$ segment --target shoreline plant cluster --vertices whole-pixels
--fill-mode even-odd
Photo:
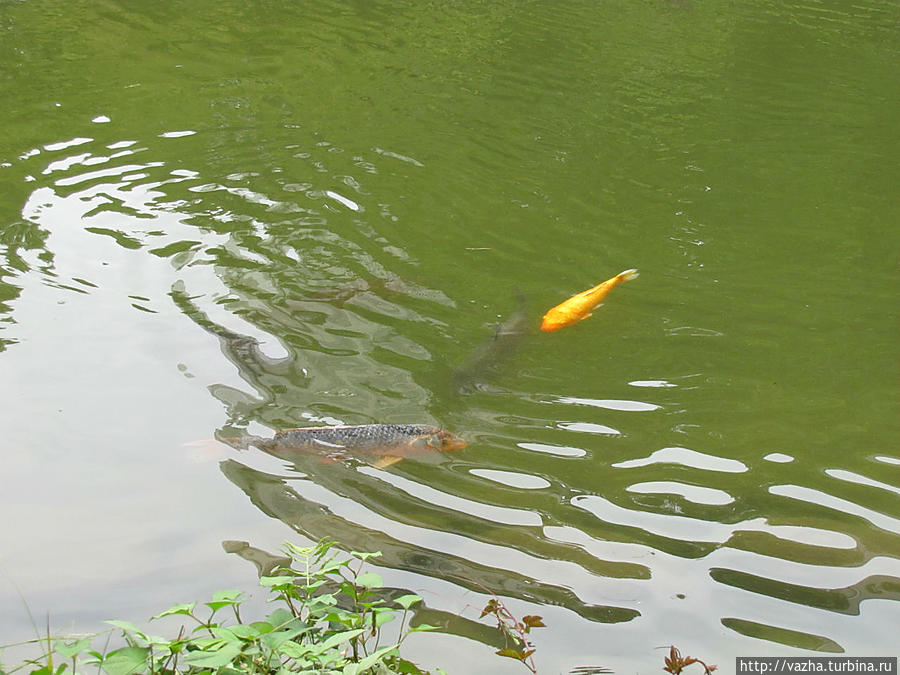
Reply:
[[[247,598],[240,590],[217,591],[207,603],[178,603],[150,619],[183,616],[185,621],[174,638],[155,636],[124,620],[108,621],[111,630],[89,636],[52,636],[50,631],[22,643],[0,646],[0,657],[5,648],[36,645],[41,654],[13,667],[5,667],[0,659],[0,675],[82,675],[89,672],[111,675],[445,675],[445,670],[426,671],[400,655],[400,646],[410,634],[435,630],[436,626],[412,623],[411,611],[423,598],[411,592],[388,600],[381,596],[382,580],[377,573],[365,570],[366,562],[380,554],[351,552],[349,558],[339,556],[332,541],[324,540],[306,548],[287,543],[284,548],[292,563],[260,578],[260,585],[269,590],[277,607],[261,620],[246,620],[241,614],[241,606]],[[492,597],[480,615],[493,617],[506,645],[494,653],[518,660],[534,675],[538,672],[533,657],[535,650],[529,635],[532,628],[545,627],[540,616],[515,617],[496,595]],[[663,670],[676,675],[695,662],[703,667],[706,675],[717,668],[690,657],[684,657],[672,646]],[[395,638],[384,643],[382,627],[396,619],[399,612],[400,622]],[[605,668],[589,667],[578,673],[609,673]],[[122,647],[108,649],[118,633]]]

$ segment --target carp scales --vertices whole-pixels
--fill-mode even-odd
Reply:
[[[430,452],[442,452],[460,450],[467,446],[464,440],[448,431],[430,425],[372,424],[370,425],[307,427],[277,431],[272,438],[249,436],[241,438],[221,439],[225,443],[240,448],[255,446],[267,453],[283,459],[290,459],[301,453],[319,454],[326,460],[339,461],[352,456],[365,456],[375,458],[374,467],[384,468],[412,455]]]

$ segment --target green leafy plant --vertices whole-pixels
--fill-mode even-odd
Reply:
[[[31,675],[81,675],[88,668],[107,675],[351,675],[431,675],[399,655],[399,647],[410,633],[433,630],[434,626],[410,623],[410,609],[423,599],[415,593],[387,599],[379,574],[365,569],[367,561],[380,554],[351,552],[349,557],[339,555],[333,542],[324,540],[310,547],[285,544],[289,565],[275,569],[271,575],[260,577],[260,584],[272,594],[270,601],[280,605],[262,619],[246,622],[240,611],[246,598],[242,590],[218,590],[207,603],[179,603],[151,618],[186,617],[175,638],[155,636],[127,621],[108,621],[111,629],[101,634],[57,637],[46,631],[37,638],[1,648],[35,645],[41,653],[10,669],[0,664],[0,675],[10,675],[23,671]],[[506,645],[495,654],[520,661],[533,675],[538,674],[534,659],[535,647],[530,640],[531,629],[545,626],[541,616],[530,615],[517,619],[499,597],[492,595],[480,615],[494,617]],[[704,668],[704,675],[711,675],[717,667],[681,653],[671,645],[662,670],[677,675],[695,662]],[[383,627],[401,613],[396,638],[383,645]],[[601,666],[584,666],[572,670],[573,675],[595,675],[612,672]],[[109,650],[117,634],[120,646]],[[446,675],[441,669],[435,669],[435,675]]]
[[[109,675],[286,675],[293,672],[321,675],[429,675],[401,656],[397,648],[410,633],[434,629],[424,623],[414,627],[406,623],[411,607],[422,600],[419,595],[407,594],[388,601],[378,595],[383,582],[377,573],[362,570],[366,561],[379,554],[352,553],[350,558],[339,558],[332,542],[324,541],[310,547],[285,545],[292,564],[259,581],[274,594],[273,601],[283,604],[259,621],[245,621],[240,613],[245,596],[240,590],[220,590],[205,604],[179,603],[154,616],[154,620],[180,615],[189,620],[172,639],[151,635],[128,621],[108,621],[113,628],[108,633],[75,638],[44,636],[20,644],[38,644],[42,654],[8,671],[0,667],[0,675],[8,675],[27,668],[30,675],[77,675],[90,666]],[[402,614],[397,640],[381,646],[382,626],[395,619],[398,611]],[[108,650],[113,631],[120,633],[125,646]],[[99,651],[93,644],[105,636],[105,644]]]

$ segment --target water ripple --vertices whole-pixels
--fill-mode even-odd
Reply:
[[[614,428],[600,424],[585,422],[558,422],[557,427],[564,430],[603,435],[610,435],[621,436],[622,432]]]
[[[622,507],[598,495],[581,495],[571,498],[572,505],[590,512],[600,520],[622,526],[640,528],[653,534],[671,539],[695,542],[704,542],[723,543],[729,539],[735,528],[729,524],[666,513],[655,513],[644,511],[638,511]],[[757,519],[760,524],[763,519]]]
[[[627,400],[597,399],[562,396],[556,398],[556,402],[569,404],[590,406],[612,410],[637,412],[659,410],[660,406],[653,404],[644,402]]]
[[[524,449],[547,454],[566,457],[583,457],[588,453],[583,449],[569,446],[551,445],[542,443],[520,442],[515,445]]]
[[[472,88],[451,123],[426,130],[450,142],[428,148],[407,130],[392,139],[379,128],[353,148],[310,128],[305,108],[286,124],[118,132],[119,115],[99,116],[55,141],[12,153],[2,170],[21,173],[23,222],[9,225],[3,244],[3,294],[0,308],[13,324],[7,301],[38,277],[43,311],[52,312],[55,298],[73,298],[103,319],[116,302],[147,331],[133,341],[137,357],[167,348],[157,359],[212,407],[222,431],[267,433],[284,426],[399,421],[439,423],[465,436],[470,447],[455,456],[405,462],[383,469],[304,456],[266,473],[227,459],[221,470],[239,489],[236,511],[249,499],[263,512],[310,539],[333,535],[353,548],[384,551],[383,567],[415,573],[416,585],[448,580],[477,594],[487,589],[545,613],[557,604],[566,635],[566,613],[608,623],[640,620],[640,637],[670,634],[689,642],[725,632],[811,649],[837,650],[860,628],[846,618],[899,599],[896,538],[880,535],[900,533],[900,522],[885,505],[900,489],[880,475],[900,461],[885,454],[806,474],[811,488],[788,483],[809,469],[807,450],[784,440],[786,431],[762,412],[791,403],[751,365],[742,350],[757,339],[704,306],[715,294],[701,285],[738,288],[722,269],[703,280],[701,257],[726,239],[683,204],[708,197],[712,163],[694,148],[666,148],[663,127],[687,125],[698,100],[689,89],[670,101],[657,97],[672,81],[654,60],[608,63],[617,80],[597,89],[592,69],[576,69],[574,85],[557,79],[543,101],[527,95],[538,76],[509,55],[510,21],[520,20],[541,36],[548,22],[508,15],[496,4],[496,28],[458,38],[459,63],[518,63],[494,74],[509,90],[489,92],[488,82],[454,70],[453,80]],[[551,250],[569,226],[544,227],[545,216],[605,218],[618,210],[612,186],[580,197],[569,189],[585,132],[624,110],[629,143],[656,148],[617,177],[619,187],[636,186],[676,212],[673,238],[686,270],[665,271],[608,323],[578,326],[551,343],[534,328],[550,273],[565,273]],[[514,286],[524,285],[515,355],[491,349],[474,361],[471,392],[446,391],[454,363],[467,363],[482,338],[495,347],[515,313]],[[511,138],[498,117],[478,139],[457,140],[471,105],[501,105],[518,96],[529,114],[507,125],[521,132]],[[336,33],[354,45],[361,31],[386,54],[395,49],[367,16],[361,27],[337,23],[316,36],[325,51]],[[592,110],[589,124],[557,137],[558,101],[567,99]],[[609,244],[609,259],[635,251],[636,224],[597,231]],[[846,15],[818,7],[789,10],[804,23],[844,23]],[[570,70],[588,41],[585,33],[551,57]],[[484,223],[513,206],[524,237]],[[498,186],[490,204],[474,200],[488,175],[516,175]],[[665,9],[661,23],[673,24],[699,9],[678,3]],[[595,88],[615,104],[598,114],[581,93]],[[684,190],[658,187],[669,169],[690,185]],[[640,358],[620,358],[625,336],[638,339]],[[583,212],[562,213],[560,197],[586,200]],[[571,8],[551,16],[562,32],[578,17]],[[542,156],[559,173],[561,190],[545,180]],[[580,352],[563,346],[566,339],[602,364],[590,372]],[[538,51],[528,50],[538,71],[549,67]],[[275,463],[275,458],[247,452],[242,460]],[[453,152],[468,169],[453,177]],[[754,326],[779,336],[780,324]],[[668,445],[676,440],[711,452]],[[184,348],[185,333],[200,347]],[[870,629],[888,631],[888,620]]]
[[[356,469],[360,472],[383,481],[427,503],[501,524],[524,526],[541,526],[543,521],[539,514],[530,511],[496,506],[477,502],[473,500],[453,495],[399,476],[368,467],[363,466]]]
[[[491,469],[485,469],[471,468],[468,473],[512,487],[531,490],[542,489],[550,487],[551,483],[543,477],[516,472]]]
[[[853,472],[837,469],[826,469],[825,473],[834,478],[845,481],[868,486],[895,493],[900,495],[900,487],[884,483],[861,475]]]
[[[768,490],[773,494],[790,498],[810,503],[864,519],[879,528],[900,535],[900,519],[883,514],[861,506],[853,502],[810,488],[787,484],[769,486]]]
[[[732,503],[736,500],[725,491],[717,489],[685,484],[673,481],[651,481],[631,485],[626,488],[628,492],[647,494],[672,494],[679,495],[690,501],[698,504],[717,505],[723,505]]]
[[[688,467],[712,471],[732,473],[740,473],[748,471],[748,467],[744,463],[737,460],[719,457],[681,447],[666,447],[653,452],[647,457],[638,459],[626,460],[611,465],[617,468],[630,468],[641,467],[656,464],[679,464]]]

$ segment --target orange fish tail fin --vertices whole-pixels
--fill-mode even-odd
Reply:
[[[638,277],[639,273],[637,269],[629,269],[620,273],[618,276],[622,282],[626,281],[630,281]]]

